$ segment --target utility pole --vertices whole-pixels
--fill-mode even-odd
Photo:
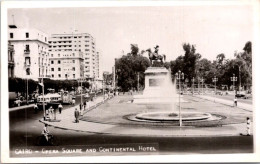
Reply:
[[[235,96],[236,96],[235,89],[235,83],[237,80],[237,78],[234,73],[232,78],[231,76],[231,80],[233,83],[233,88]]]
[[[214,96],[216,99],[216,83],[218,80],[218,78],[216,78],[216,75],[213,79],[212,77],[212,82],[215,82],[215,96]],[[215,103],[215,98],[214,101]]]
[[[200,89],[200,78],[198,76],[198,95],[200,91],[199,87]]]
[[[192,92],[192,96],[194,93],[194,82],[195,80],[193,76],[192,81],[193,85],[192,83],[193,88],[192,86],[193,91]]]
[[[181,128],[182,124],[181,111],[180,93],[181,95],[181,80],[185,79],[184,78],[184,73],[179,70],[175,75],[177,80],[179,80],[179,124]]]
[[[137,86],[137,90],[139,93],[139,71],[137,74],[137,79],[138,77],[137,82],[138,80]]]
[[[203,76],[201,80],[202,84],[202,96],[204,94],[203,87],[203,83],[204,81]]]

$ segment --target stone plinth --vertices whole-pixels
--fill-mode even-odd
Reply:
[[[135,94],[133,103],[149,104],[152,103],[162,103],[171,104],[175,102],[177,102],[178,95],[176,95],[175,90],[175,86],[172,85],[170,73],[165,67],[148,67],[148,68],[145,72],[145,88],[143,92],[143,95],[136,95]],[[181,98],[181,102],[185,102],[182,100]]]

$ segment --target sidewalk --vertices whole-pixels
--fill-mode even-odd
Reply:
[[[230,100],[227,100],[213,97],[205,95],[193,95],[199,98],[204,99],[215,102],[230,106],[234,107],[232,106],[234,106],[234,102]],[[253,105],[244,103],[238,101],[237,109],[238,108],[239,108],[249,111],[251,111],[252,113],[253,109]]]
[[[232,124],[219,127],[201,127],[203,128],[197,127],[171,127],[163,126],[165,127],[157,126],[145,126],[123,125],[115,124],[99,123],[84,121],[79,120],[79,123],[75,123],[74,111],[75,107],[79,108],[78,104],[77,106],[62,111],[62,114],[57,114],[57,118],[61,122],[52,122],[40,120],[42,122],[54,127],[62,129],[77,131],[83,132],[87,132],[99,134],[106,134],[120,136],[118,135],[129,136],[138,136],[173,137],[191,137],[214,136],[237,136],[241,133],[246,133],[246,123],[238,124]],[[91,110],[95,110],[95,105],[98,106],[103,104],[103,97],[98,97],[95,102],[91,102],[89,110],[84,112],[86,114]],[[117,97],[112,98],[116,99]]]

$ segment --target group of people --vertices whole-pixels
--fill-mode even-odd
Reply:
[[[56,115],[55,110],[51,105],[50,108],[45,110],[45,119],[56,119]],[[34,105],[34,112],[37,113],[39,109],[38,105],[37,104],[36,102]],[[61,103],[58,105],[59,114],[61,114],[63,107]]]

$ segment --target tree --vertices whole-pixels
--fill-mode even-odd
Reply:
[[[137,90],[138,83],[137,79],[139,73],[139,86],[144,86],[144,73],[145,71],[150,65],[149,59],[146,57],[144,57],[138,53],[139,51],[138,46],[136,45],[131,44],[131,52],[127,54],[116,60],[116,70],[117,82],[117,86],[122,88],[123,91],[127,91],[132,88],[136,88]]]
[[[184,65],[183,69],[181,70],[183,71],[185,75],[185,79],[186,79],[186,77],[191,85],[191,79],[194,77],[196,77],[196,68],[198,60],[202,57],[201,56],[198,52],[197,54],[196,51],[195,45],[190,45],[189,43],[185,43],[182,45],[185,52],[183,59]]]

